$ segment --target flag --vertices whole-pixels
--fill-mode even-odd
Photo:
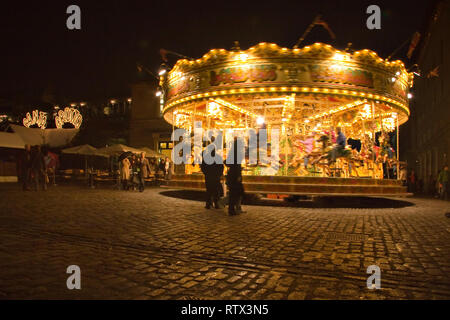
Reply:
[[[427,77],[428,79],[434,77],[439,77],[439,66],[436,67],[430,71],[429,72],[427,75]]]
[[[416,47],[420,39],[421,35],[419,32],[415,32],[413,36],[412,37],[411,41],[407,54],[408,59],[411,59],[412,54]]]

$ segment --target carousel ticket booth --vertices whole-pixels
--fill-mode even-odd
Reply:
[[[267,164],[245,162],[243,166],[243,181],[246,192],[309,195],[407,195],[406,190],[397,178],[399,169],[399,150],[398,127],[407,121],[410,113],[408,106],[408,92],[413,82],[413,73],[408,73],[401,61],[385,61],[374,52],[367,49],[350,53],[338,50],[329,45],[318,43],[298,49],[282,48],[275,44],[261,43],[244,51],[229,51],[222,49],[213,49],[198,60],[179,60],[171,71],[161,76],[161,84],[164,90],[163,103],[163,116],[173,129],[182,128],[191,134],[196,123],[201,125],[203,129],[215,129],[227,134],[239,135],[242,131],[243,139],[248,145],[247,129],[259,130],[263,128],[267,130],[269,146],[272,132],[277,129],[278,160],[279,166],[270,168]],[[191,163],[184,166],[184,172],[174,176],[170,183],[174,188],[204,189],[203,178],[198,164]],[[192,147],[192,160],[196,151]]]

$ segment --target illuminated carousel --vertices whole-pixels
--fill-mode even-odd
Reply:
[[[329,45],[318,43],[298,49],[282,48],[275,44],[261,43],[244,51],[236,50],[213,49],[198,60],[179,59],[171,71],[161,76],[162,95],[161,104],[164,117],[174,128],[183,128],[192,134],[195,123],[200,123],[203,129],[216,129],[228,134],[244,133],[250,129],[267,128],[269,144],[271,129],[279,129],[279,167],[275,170],[261,163],[243,165],[245,192],[308,195],[406,195],[406,191],[399,180],[392,178],[392,172],[398,172],[399,165],[398,156],[399,152],[398,127],[407,121],[410,113],[408,106],[409,90],[413,81],[413,74],[408,72],[401,61],[385,61],[374,52],[366,49],[350,53],[338,50]],[[204,184],[199,165],[187,164],[170,180],[170,186],[179,188],[204,189]],[[343,145],[338,144],[341,137],[345,139]],[[192,159],[196,157],[192,148]]]

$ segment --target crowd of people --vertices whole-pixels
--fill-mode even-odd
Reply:
[[[24,191],[30,191],[32,190],[37,191],[40,189],[47,190],[47,186],[50,182],[50,178],[52,178],[52,183],[55,184],[55,174],[58,158],[52,153],[48,151],[46,147],[42,148],[38,145],[33,146],[25,145],[25,149],[21,156],[18,159],[17,167],[18,175],[18,179],[21,184]]]
[[[121,160],[120,173],[120,181],[121,181],[123,190],[137,189],[142,192],[145,190],[145,180],[151,177],[160,178],[168,181],[173,173],[173,164],[168,157],[157,162],[156,158],[147,159],[145,152],[138,154],[130,153]]]
[[[237,156],[234,151],[238,147],[236,139],[231,151],[234,156],[234,161],[230,161],[228,156],[224,164],[214,162],[210,164],[206,163],[203,150],[203,158],[200,168],[205,177],[206,193],[206,208],[209,209],[213,207],[219,209],[224,208],[225,198],[228,202],[228,211],[230,215],[242,213],[241,203],[243,198],[244,192],[242,181],[242,165],[237,163]],[[57,155],[48,151],[46,147],[25,145],[25,149],[17,159],[17,175],[24,191],[31,191],[46,190],[49,183],[56,184],[56,170],[59,159]],[[150,178],[160,181],[170,180],[174,170],[173,162],[167,157],[165,159],[147,158],[145,153],[136,154],[130,153],[119,161],[119,184],[123,190],[135,190],[144,191],[146,180]],[[403,181],[410,193],[427,195],[447,200],[450,190],[448,165],[444,166],[435,177],[431,174],[425,184],[422,179],[418,179],[414,170],[407,171],[406,166],[400,165],[399,179]],[[336,142],[337,147],[343,148],[343,142],[345,138],[341,138],[341,143]],[[228,189],[228,197],[225,197],[224,181]],[[211,157],[221,157],[212,151]],[[332,155],[338,154],[340,151],[332,151]],[[341,132],[338,130],[337,139]]]
[[[406,179],[406,183],[408,188],[408,192],[425,195],[431,196],[445,200],[448,200],[450,191],[449,188],[449,172],[448,165],[444,165],[442,169],[438,172],[437,177],[431,174],[425,184],[422,179],[418,179],[414,170],[414,169],[411,170]]]

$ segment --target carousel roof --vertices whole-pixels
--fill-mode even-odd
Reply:
[[[413,73],[408,73],[403,62],[400,60],[389,61],[378,56],[376,52],[369,49],[358,50],[351,53],[339,50],[327,44],[317,42],[312,45],[294,49],[281,47],[274,43],[269,43],[263,42],[244,50],[239,51],[220,49],[212,49],[200,58],[195,60],[179,59],[169,74],[175,75],[178,72],[182,72],[216,63],[236,61],[241,62],[249,62],[255,58],[278,58],[285,59],[314,58],[332,59],[340,61],[352,61],[366,65],[384,69],[389,71],[400,72],[402,77],[407,77],[408,81],[413,81]]]
[[[161,77],[161,84],[165,90],[162,98],[164,118],[169,122],[175,122],[174,115],[196,116],[203,117],[217,113],[223,118],[236,117],[235,113],[254,118],[272,112],[272,117],[278,121],[302,123],[356,109],[367,109],[369,105],[375,105],[377,115],[398,117],[399,124],[406,122],[410,113],[409,108],[408,92],[413,83],[413,73],[409,73],[401,60],[389,61],[380,57],[373,51],[366,49],[350,53],[339,50],[327,44],[317,43],[297,49],[282,48],[275,44],[260,43],[246,50],[230,51],[223,49],[212,49],[201,58],[196,60],[179,60],[171,71]]]

